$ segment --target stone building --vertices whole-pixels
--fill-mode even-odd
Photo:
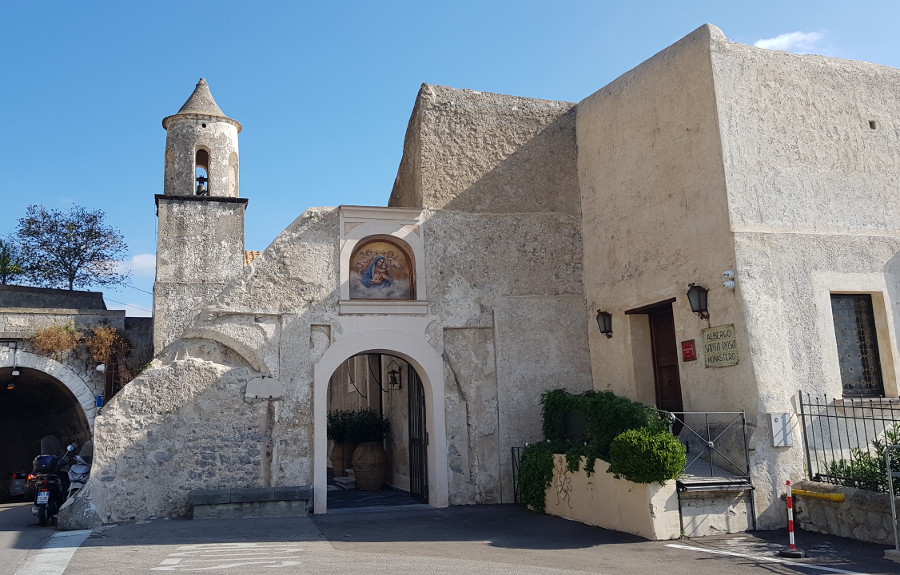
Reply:
[[[512,448],[541,438],[539,394],[552,388],[609,390],[676,412],[745,412],[758,526],[781,526],[783,511],[776,498],[785,479],[802,477],[804,461],[794,404],[797,392],[897,396],[898,184],[900,126],[896,125],[900,73],[872,64],[765,50],[728,42],[720,30],[707,24],[577,104],[422,85],[412,113],[398,173],[387,207],[346,206],[309,209],[245,266],[242,224],[247,202],[239,197],[238,122],[224,116],[202,80],[183,108],[162,122],[167,130],[164,193],[159,196],[159,247],[155,299],[157,356],[152,366],[123,390],[96,421],[96,463],[90,486],[97,516],[103,521],[185,514],[192,489],[312,485],[315,513],[326,512],[328,457],[326,412],[335,407],[375,406],[391,418],[391,482],[436,506],[513,501]],[[847,295],[872,319],[863,336],[845,335],[833,309]],[[877,353],[879,371],[853,380],[842,367],[838,346]],[[693,313],[686,294],[693,283],[709,298],[704,314]],[[601,335],[594,320],[599,309],[610,314],[614,333]],[[787,414],[788,426],[775,430],[772,417]]]
[[[122,371],[116,366],[97,365],[83,341],[74,349],[52,354],[36,349],[31,339],[41,329],[68,323],[88,337],[96,327],[113,327],[129,341],[131,348],[128,358],[122,358],[122,367],[138,365],[151,358],[151,318],[128,318],[122,310],[107,310],[101,293],[18,286],[0,285],[0,434],[6,443],[0,454],[0,478],[7,479],[15,472],[31,471],[33,458],[41,452],[41,439],[46,436],[56,437],[62,444],[75,443],[82,445],[91,438],[97,413],[97,398],[114,395],[122,381]],[[5,497],[4,484],[0,481],[0,497]]]

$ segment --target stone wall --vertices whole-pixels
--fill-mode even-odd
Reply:
[[[0,285],[0,308],[52,308],[106,310],[102,292],[93,292],[9,285]]]
[[[450,501],[455,504],[511,502],[513,498],[511,448],[541,438],[539,395],[548,389],[565,388],[577,393],[591,388],[586,338],[587,321],[582,294],[582,254],[573,104],[487,93],[423,84],[406,135],[404,153],[389,205],[424,207],[429,311],[440,318],[443,331],[435,341],[444,358]]]
[[[312,485],[312,362],[323,349],[317,333],[325,333],[327,345],[333,323],[326,314],[336,312],[338,285],[337,209],[308,210],[274,241],[270,247],[197,314],[183,335],[107,405],[96,421],[96,449],[91,481],[93,498],[99,520],[108,521],[186,514],[189,492],[194,489]]]
[[[423,84],[407,132],[404,153],[389,205],[487,213],[556,212],[576,215],[580,211],[575,167],[574,104]]]
[[[192,196],[169,196],[157,195],[158,226],[156,276],[154,287],[154,348],[157,353],[178,337],[202,307],[221,291],[227,282],[237,277],[242,270],[244,258],[244,219],[247,200],[240,198],[208,198]]]
[[[794,484],[794,489],[826,494],[843,494],[846,500],[840,502],[833,501],[794,494],[794,519],[798,529],[894,546],[895,542],[889,495],[885,493],[880,493],[810,481],[801,481]],[[802,533],[798,537],[798,546],[802,547]]]

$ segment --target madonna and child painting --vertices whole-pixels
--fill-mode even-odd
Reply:
[[[357,249],[351,258],[350,295],[351,299],[375,299],[408,300],[415,298],[410,261],[404,250],[394,243],[382,240],[376,240],[364,244]]]

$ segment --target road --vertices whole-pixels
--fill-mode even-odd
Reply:
[[[777,557],[787,538],[784,532],[760,532],[715,536],[688,540],[655,542],[531,512],[516,506],[486,506],[439,509],[416,507],[356,510],[304,518],[236,520],[157,520],[105,526],[93,532],[57,532],[52,528],[34,526],[29,504],[1,504],[0,509],[0,573],[14,575],[57,575],[97,575],[148,574],[167,572],[217,573],[246,575],[288,573],[401,575],[412,574],[556,575],[563,573],[592,573],[608,575],[633,575],[655,573],[674,575],[862,573],[867,575],[900,574],[900,565],[882,558],[886,547],[812,534],[798,533],[798,546],[810,556],[799,561]]]

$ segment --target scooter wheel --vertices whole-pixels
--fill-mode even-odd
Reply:
[[[40,526],[47,526],[49,519],[48,510],[46,505],[40,505],[38,508],[38,522]]]

